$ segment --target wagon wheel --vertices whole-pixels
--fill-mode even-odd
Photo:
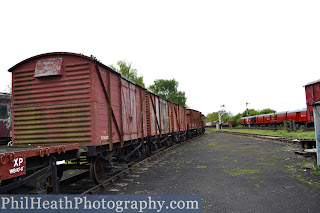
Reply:
[[[171,137],[170,136],[167,140],[167,147],[169,147],[173,146],[173,138]]]
[[[156,143],[152,141],[149,141],[147,144],[147,150],[148,156],[152,156],[156,151],[158,149]]]
[[[112,164],[107,160],[102,157],[96,156],[98,157],[93,157],[90,161],[90,175],[95,184],[99,184],[106,180],[108,173],[111,173],[112,171]]]

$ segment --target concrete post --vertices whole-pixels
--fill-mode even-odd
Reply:
[[[316,137],[316,145],[317,163],[318,169],[320,165],[320,105],[315,105],[313,106],[314,122]]]
[[[296,125],[294,120],[292,120],[292,131],[296,132]]]
[[[284,130],[287,131],[288,129],[287,124],[287,120],[284,120]]]

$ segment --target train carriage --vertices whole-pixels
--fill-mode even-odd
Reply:
[[[186,117],[186,108],[184,107],[171,102],[169,102],[169,113],[170,117],[169,121],[170,125],[170,131],[175,142],[179,141],[181,139],[185,138],[186,126],[187,125],[186,122],[187,122]]]
[[[247,117],[242,117],[241,119],[241,123],[243,126],[247,126],[247,121],[248,119],[250,125],[265,126],[275,125],[275,124],[279,125],[283,125],[285,121],[291,120],[295,121],[297,125],[304,125],[307,121],[307,110],[305,109],[301,109],[299,110],[289,111],[274,113],[265,114]]]
[[[201,112],[191,109],[187,109],[186,112],[187,124],[188,137],[190,137],[190,138],[195,136],[201,134],[204,126],[203,121],[203,117],[201,113]]]
[[[146,113],[144,100],[146,96],[146,90],[97,61],[91,58],[81,55],[69,53],[50,53],[33,57],[22,62],[10,69],[13,77],[13,118],[15,122],[13,129],[13,144],[17,145],[35,143],[39,144],[72,143],[78,143],[86,149],[81,155],[86,155],[91,163],[91,175],[96,182],[100,182],[104,178],[99,176],[101,164],[105,170],[109,170],[111,166],[111,157],[115,155],[122,160],[127,160],[132,150],[136,148],[135,142],[140,138],[141,142],[147,136],[146,123]]]
[[[282,123],[286,120],[287,120],[287,112],[277,112],[279,113],[274,113],[276,114],[272,115],[272,117],[275,116],[274,120],[277,124]]]

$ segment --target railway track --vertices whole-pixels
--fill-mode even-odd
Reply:
[[[267,140],[277,141],[286,143],[297,144],[295,145],[301,146],[301,151],[299,151],[295,154],[301,154],[301,155],[305,154],[304,151],[304,149],[311,149],[316,147],[316,142],[315,138],[300,138],[277,136],[264,135],[260,134],[244,133],[237,132],[221,131],[223,133],[229,134],[242,136],[249,137],[257,138]]]
[[[274,128],[276,127],[249,127],[251,128],[247,127],[235,127],[235,129],[252,129],[267,130],[272,130],[270,131],[280,130],[284,128],[282,127],[278,126],[280,127]],[[306,131],[315,131],[314,127],[304,127],[303,130]],[[227,126],[226,128],[228,128]]]
[[[75,175],[69,177],[59,182],[60,188],[60,194],[79,194],[83,195],[88,194],[97,194],[101,191],[106,189],[109,186],[124,186],[124,183],[117,183],[117,181],[128,182],[132,182],[134,177],[138,177],[137,171],[139,168],[143,167],[147,164],[152,164],[151,161],[172,150],[179,146],[192,141],[200,137],[201,135],[187,141],[176,144],[163,150],[156,153],[155,154],[140,161],[122,165],[117,165],[115,171],[107,177],[105,181],[97,185],[94,184],[90,177],[89,170],[84,170]],[[110,194],[114,193],[111,189]]]
[[[315,138],[296,138],[292,137],[276,136],[265,135],[261,134],[243,133],[237,132],[221,131],[221,132],[229,134],[238,135],[242,136],[258,138],[263,139],[277,141],[291,143],[295,144],[299,144],[304,141],[315,141]]]

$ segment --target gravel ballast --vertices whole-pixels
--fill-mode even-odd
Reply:
[[[294,148],[289,144],[265,140],[230,135],[208,130],[203,136],[185,144],[168,153],[138,170],[139,176],[127,185],[119,190],[118,194],[142,194],[173,195],[177,194],[202,195],[203,199],[202,207],[204,212],[320,212],[320,176],[310,169],[304,169],[305,165],[312,163],[312,159],[299,156],[294,154]]]

